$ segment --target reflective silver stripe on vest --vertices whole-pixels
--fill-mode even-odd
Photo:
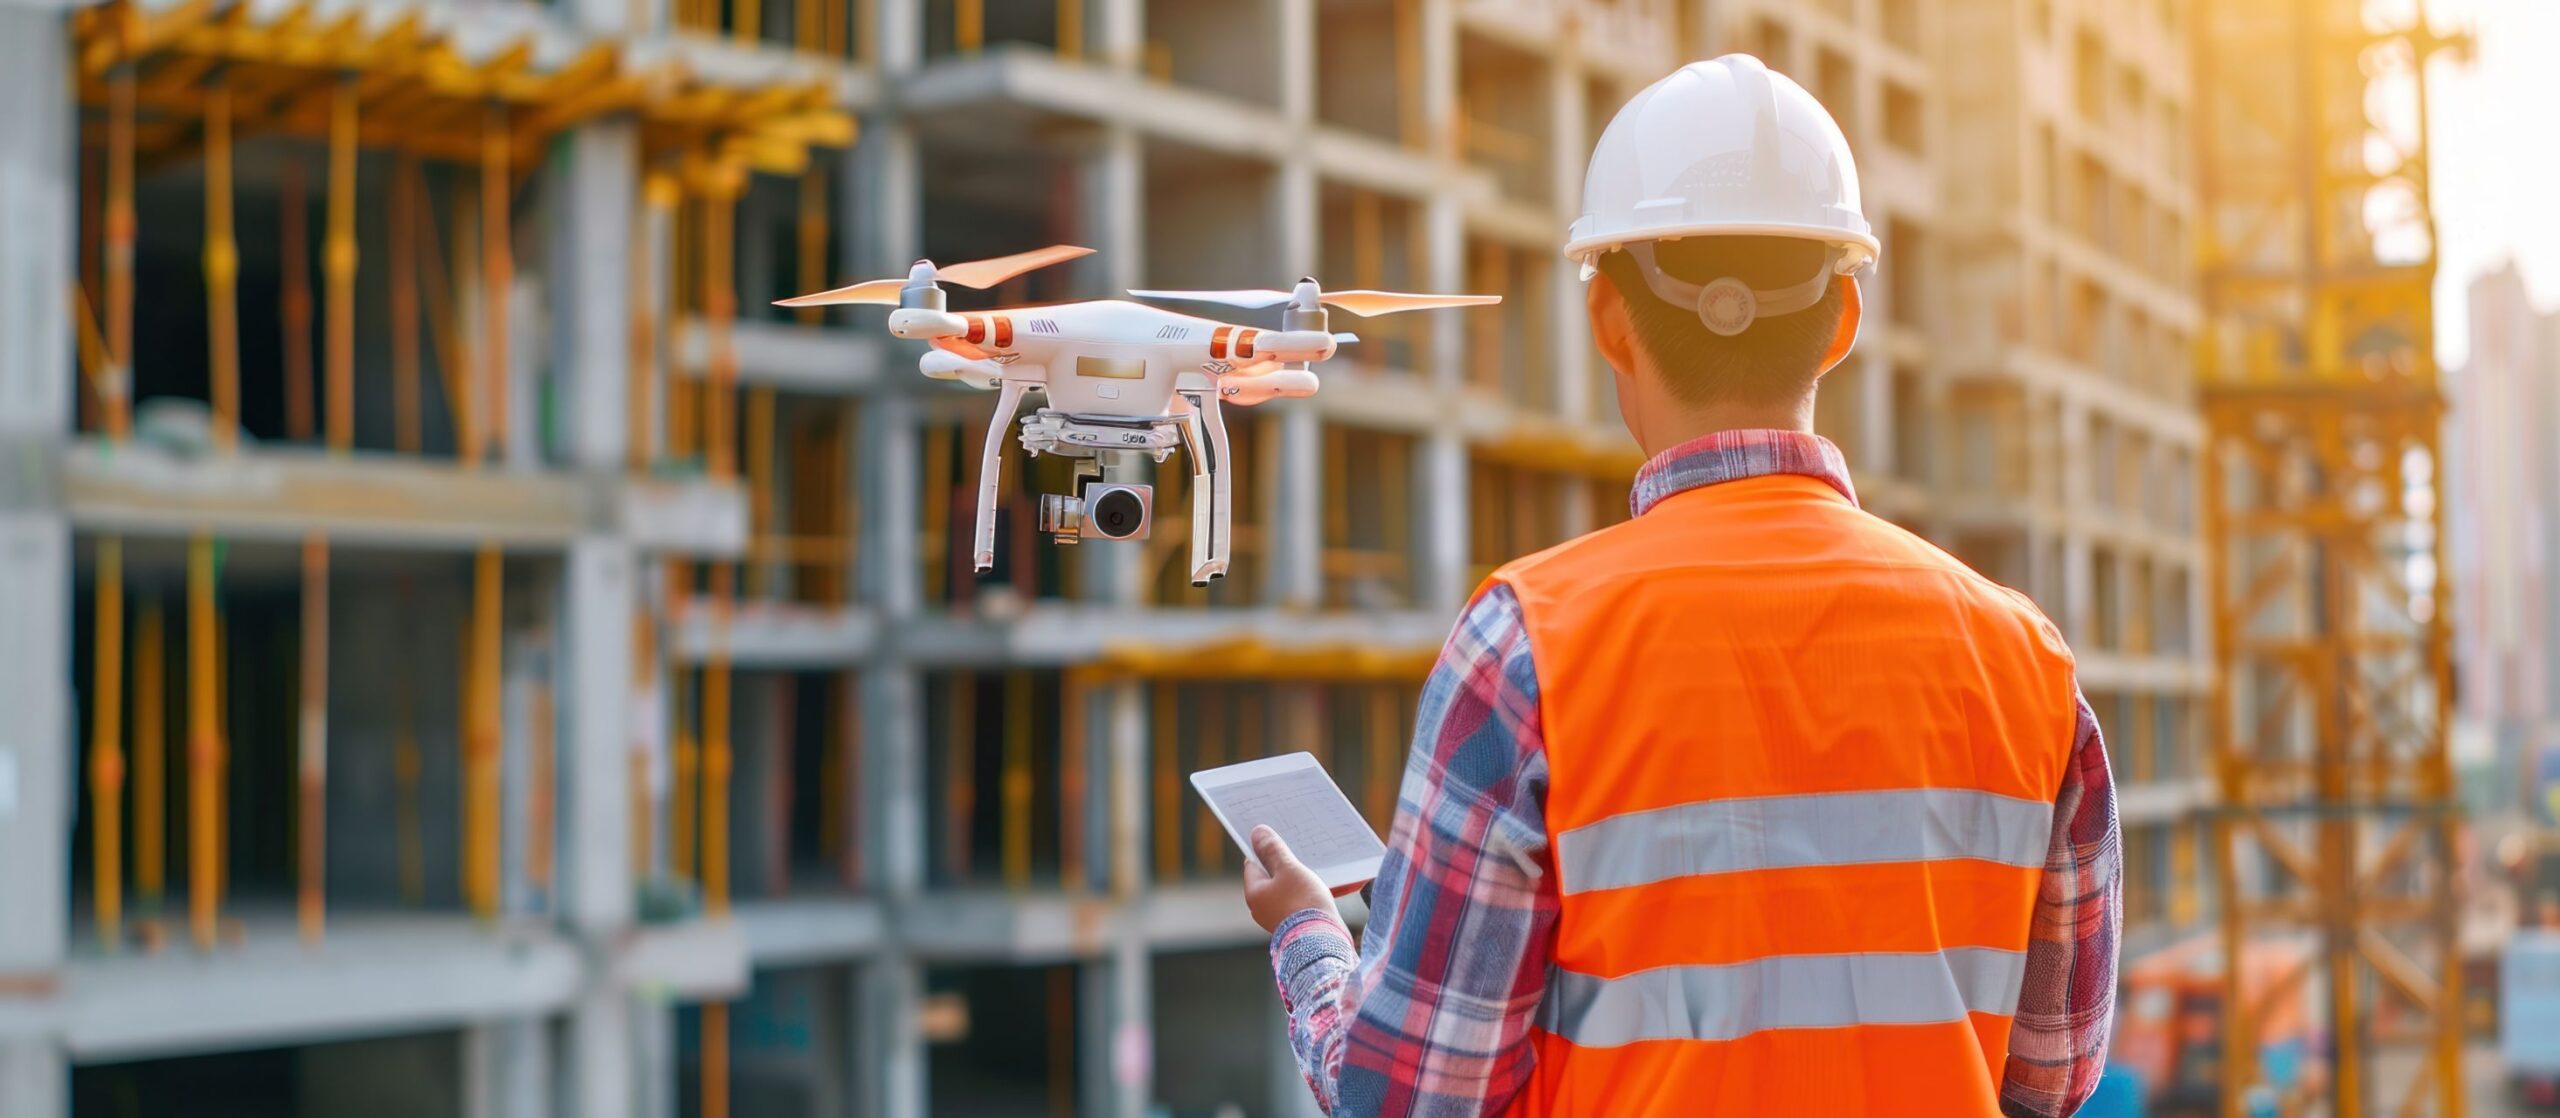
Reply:
[[[1570,894],[1644,884],[1682,876],[1777,868],[1954,859],[1977,859],[2024,867],[2042,866],[2050,843],[2052,804],[1972,790],[1907,789],[1713,800],[1622,814],[1560,833],[1555,841],[1562,893]]]
[[[1660,1039],[1731,1040],[1764,1030],[1957,1022],[1972,1012],[2013,1014],[2025,970],[2025,953],[1986,948],[1950,948],[1940,952],[1775,956],[1741,964],[1664,967],[1612,979],[1554,970],[1539,1015],[1539,1027],[1581,1047],[1608,1047]]]

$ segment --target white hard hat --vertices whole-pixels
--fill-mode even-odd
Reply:
[[[1733,54],[1690,64],[1644,89],[1619,110],[1596,143],[1585,177],[1582,215],[1571,225],[1564,251],[1589,279],[1607,252],[1627,248],[1641,265],[1655,294],[1669,302],[1697,307],[1702,321],[1718,334],[1738,334],[1757,315],[1790,313],[1818,302],[1832,275],[1852,273],[1872,262],[1881,249],[1863,212],[1854,160],[1838,124],[1810,93],[1749,55]],[[1811,239],[1831,246],[1825,269],[1806,283],[1775,290],[1755,290],[1731,276],[1696,285],[1665,275],[1653,266],[1652,244],[1693,236],[1772,236]]]

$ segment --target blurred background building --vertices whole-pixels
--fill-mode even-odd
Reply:
[[[2041,602],[2072,639],[2122,781],[2130,947],[2144,953],[2211,919],[2206,635],[2195,348],[2199,311],[2187,0],[1818,0],[564,0],[557,4],[153,0],[71,8],[37,0],[0,11],[0,658],[0,1114],[1110,1114],[1308,1114],[1229,845],[1181,777],[1259,754],[1313,749],[1383,826],[1424,672],[1465,595],[1498,562],[1623,518],[1635,466],[1559,245],[1591,142],[1625,96],[1688,58],[1748,50],[1805,83],[1848,130],[1884,249],[1859,350],[1824,383],[1817,425],[1848,452],[1865,502]],[[1102,252],[960,306],[1289,281],[1505,294],[1502,310],[1368,321],[1317,397],[1232,415],[1240,473],[1235,577],[1189,588],[1181,517],[1146,545],[1057,548],[1034,535],[1028,500],[1064,468],[1013,455],[996,571],[967,571],[967,507],[990,398],[924,380],[871,314],[777,312],[770,299],[871,276],[1067,241]]]

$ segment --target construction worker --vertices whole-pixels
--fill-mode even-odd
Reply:
[[[1843,134],[1813,97],[1753,58],[1736,55],[1690,65],[1637,94],[1598,139],[1565,253],[1583,265],[1592,335],[1613,373],[1623,422],[1650,457],[1633,486],[1633,519],[1501,567],[1471,599],[1426,686],[1396,815],[1358,949],[1325,888],[1267,827],[1255,830],[1244,885],[1251,914],[1267,930],[1297,1059],[1322,1107],[1337,1118],[1385,1114],[1752,1115],[2069,1115],[2100,1081],[2111,1023],[2120,914],[2120,840],[2105,750],[2061,636],[2028,600],[1857,505],[1842,454],[1810,430],[1817,378],[1845,357],[1860,324],[1859,271],[1878,254]]]

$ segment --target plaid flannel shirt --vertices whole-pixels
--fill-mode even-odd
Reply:
[[[1270,948],[1296,1058],[1321,1107],[1336,1118],[1377,1115],[1473,1115],[1501,1110],[1527,1080],[1533,1056],[1528,1033],[1546,984],[1558,899],[1550,877],[1544,815],[1547,778],[1538,679],[1517,600],[1498,583],[1485,588],[1466,608],[1426,685],[1385,856],[1359,946],[1339,919],[1321,908],[1297,912],[1274,932]],[[2002,1084],[2005,1114],[2060,1118],[2088,1099],[2102,1071],[2112,1023],[2121,910],[2121,854],[2114,792],[2099,727],[2084,698],[2060,792]],[[1855,500],[1841,453],[1816,435],[1779,431],[1731,431],[1709,436],[1657,456],[1638,476],[1631,503],[1639,516],[1672,492],[1775,472],[1818,476]]]

